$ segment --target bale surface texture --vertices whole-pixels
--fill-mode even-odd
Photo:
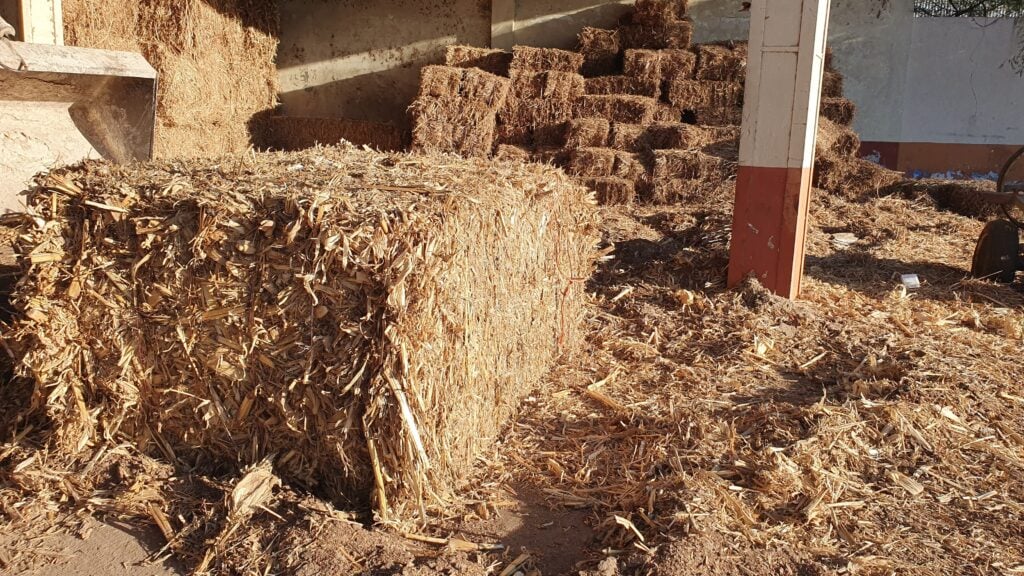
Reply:
[[[597,254],[593,195],[557,170],[537,165],[368,152],[351,148],[330,148],[295,153],[260,154],[205,163],[113,165],[95,162],[45,175],[30,201],[38,223],[22,226],[19,247],[26,274],[14,297],[22,319],[3,339],[21,360],[22,373],[37,383],[35,402],[55,424],[54,445],[70,453],[104,443],[127,443],[191,470],[241,468],[273,455],[275,471],[294,484],[346,504],[373,502],[379,519],[408,519],[439,508],[558,354],[576,345],[587,277]]]

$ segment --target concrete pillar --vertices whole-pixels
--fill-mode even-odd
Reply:
[[[804,244],[815,147],[829,10],[829,0],[752,0],[748,64],[729,270],[729,285],[734,286],[751,273],[768,289],[784,297],[795,298],[799,294],[804,258]]]

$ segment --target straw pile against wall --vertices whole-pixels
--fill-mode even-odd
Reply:
[[[590,276],[597,241],[592,194],[559,171],[536,165],[382,154],[347,148],[275,153],[198,163],[111,165],[96,162],[46,175],[30,201],[45,228],[27,222],[19,232],[26,275],[13,296],[20,313],[15,332],[4,333],[5,343],[22,358],[22,373],[37,383],[35,402],[54,422],[53,447],[69,455],[105,443],[127,443],[189,469],[238,469],[272,455],[275,472],[293,483],[345,503],[372,501],[381,519],[408,519],[441,503],[558,354],[575,346],[584,297],[581,279]]]
[[[853,124],[856,109],[854,103],[847,99],[840,97],[833,97],[831,98],[822,98],[820,106],[821,115],[840,125],[849,126]]]
[[[509,92],[509,80],[475,68],[460,68],[444,66],[427,66],[422,70],[419,96],[410,108],[413,119],[412,150],[424,152],[455,152],[464,156],[489,156],[493,150],[497,114],[504,104]]]
[[[337,144],[343,141],[358,145],[364,145],[380,151],[399,151],[405,148],[405,136],[402,130],[392,125],[352,120],[341,118],[321,118],[282,116],[274,116],[269,119],[267,145],[275,150],[294,151],[312,147],[318,144],[325,145]]]
[[[270,3],[235,0],[155,0],[144,2],[133,0],[64,0],[63,7],[65,41],[68,45],[141,52],[159,72],[155,153],[159,157],[199,157],[245,150],[254,142],[262,144],[266,129],[264,116],[276,106],[278,89],[275,61],[279,32],[277,7]]]

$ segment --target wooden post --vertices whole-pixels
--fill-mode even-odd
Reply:
[[[810,194],[829,12],[829,0],[752,0],[749,51],[740,152],[740,165],[737,178],[729,273],[729,286],[736,285],[749,275],[754,275],[768,290],[788,298],[798,297],[803,269],[807,214]]]
[[[64,45],[62,10],[62,0],[0,0],[0,14],[15,28],[17,33],[15,39],[19,41],[41,44]]]

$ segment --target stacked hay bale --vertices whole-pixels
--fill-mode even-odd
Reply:
[[[477,65],[499,73],[508,62],[514,93],[499,114],[495,153],[503,158],[556,163],[594,190],[602,203],[628,203],[636,200],[653,203],[680,202],[706,194],[735,178],[742,115],[748,46],[733,42],[689,46],[690,28],[685,0],[639,0],[632,12],[616,30],[585,28],[580,35],[578,53],[516,46],[511,54],[482,49],[458,48],[460,65]],[[901,179],[899,175],[856,158],[859,144],[850,127],[854,113],[853,104],[842,97],[842,76],[829,67],[823,82],[822,120],[823,142],[819,147],[816,184],[830,191],[854,195],[887,187]]]
[[[413,118],[412,147],[415,152],[454,152],[467,157],[487,157],[493,152],[497,113],[504,105],[509,93],[509,80],[479,69],[447,66],[427,66],[422,70],[419,96],[411,108]]]
[[[196,161],[118,166],[94,162],[44,175],[29,201],[40,227],[27,222],[17,231],[24,276],[12,297],[19,313],[13,329],[2,334],[6,348],[16,354],[22,374],[36,383],[33,406],[42,408],[54,424],[53,448],[88,462],[93,450],[124,442],[191,470],[226,472],[272,457],[277,475],[349,506],[373,501],[381,519],[407,519],[441,505],[558,354],[577,345],[584,302],[584,284],[596,258],[597,238],[593,194],[558,170],[541,165],[376,153],[352,147]]]

